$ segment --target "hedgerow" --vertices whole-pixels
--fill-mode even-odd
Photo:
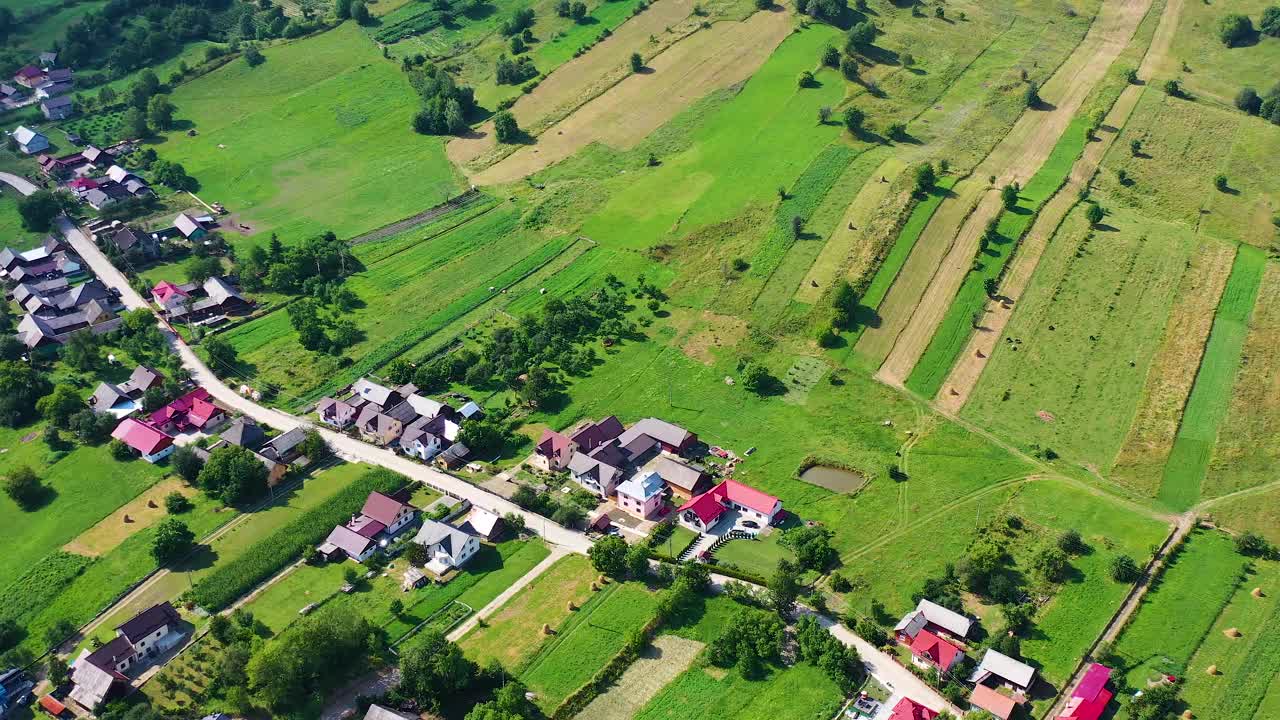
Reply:
[[[380,467],[370,470],[340,492],[255,544],[242,555],[219,567],[194,586],[186,597],[211,613],[226,607],[253,588],[299,558],[308,550],[323,540],[335,526],[347,520],[362,507],[369,493],[375,491],[386,493],[394,492],[410,482],[403,476]]]

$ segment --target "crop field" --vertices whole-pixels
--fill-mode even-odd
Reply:
[[[552,639],[524,664],[520,677],[537,696],[536,703],[549,714],[569,695],[585,684],[597,671],[622,650],[629,636],[642,628],[654,617],[658,598],[642,584],[622,584],[612,583],[597,593],[558,627]]]
[[[172,133],[157,149],[163,159],[181,163],[201,184],[200,197],[223,203],[260,237],[273,231],[287,242],[328,230],[347,238],[438,204],[458,187],[439,138],[416,135],[409,124],[419,100],[396,63],[380,58],[373,43],[350,22],[320,35],[263,51],[267,61],[256,68],[237,61],[178,88],[172,96],[180,121],[189,121],[200,134]]]
[[[482,665],[495,659],[508,668],[521,668],[548,639],[541,631],[544,624],[556,629],[570,616],[569,603],[582,607],[592,595],[590,586],[595,575],[586,556],[570,555],[563,558],[524,588],[501,608],[487,618],[484,626],[475,629],[462,638],[459,644],[467,656]]]
[[[1280,488],[1266,487],[1243,491],[1236,495],[1220,497],[1211,507],[1209,511],[1212,517],[1224,526],[1238,531],[1250,530],[1260,534],[1274,543],[1280,543]]]
[[[686,639],[673,635],[660,635],[641,653],[639,658],[622,674],[617,683],[593,700],[577,717],[581,720],[630,720],[664,687],[687,669],[704,645],[700,642]]]
[[[1215,497],[1274,480],[1280,449],[1280,361],[1275,349],[1280,346],[1280,266],[1269,264],[1264,271],[1249,329],[1240,354],[1240,368],[1237,373],[1229,407],[1219,426],[1216,445],[1202,488],[1202,497]]]
[[[1106,471],[1117,455],[1139,401],[1139,393],[1163,333],[1173,298],[1194,245],[1192,232],[1184,226],[1157,222],[1118,209],[1105,219],[1106,228],[1091,229],[1084,218],[1084,207],[1076,206],[1051,241],[1032,280],[962,415],[1027,447],[1046,448],[1087,469]]]
[[[1188,508],[1199,498],[1201,484],[1210,461],[1220,425],[1227,411],[1240,362],[1242,350],[1266,261],[1263,253],[1252,247],[1241,247],[1219,303],[1210,335],[1167,462],[1158,498],[1163,503],[1176,509]]]
[[[1125,663],[1120,669],[1122,686],[1137,690],[1146,688],[1149,681],[1162,674],[1170,674],[1180,677],[1190,674],[1188,665],[1221,614],[1238,590],[1248,583],[1245,571],[1246,559],[1236,554],[1230,538],[1216,531],[1194,531],[1186,544],[1167,567],[1156,585],[1147,593],[1132,620],[1114,643],[1113,652]]]

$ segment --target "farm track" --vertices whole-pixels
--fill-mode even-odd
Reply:
[[[1145,84],[1127,86],[1113,105],[1100,129],[1099,140],[1088,144],[1083,154],[1073,166],[1067,182],[1045,205],[1016,252],[1000,286],[1001,300],[988,302],[981,329],[972,334],[968,345],[935,398],[936,405],[948,413],[960,412],[976,385],[1016,308],[1018,300],[1028,286],[1049,241],[1078,199],[1080,191],[1088,186],[1107,151],[1126,124],[1145,88]],[[1163,64],[1179,19],[1183,0],[1169,0],[1150,45],[1139,68],[1139,76],[1145,83],[1150,81],[1156,68]]]
[[[1014,181],[1024,184],[1042,166],[1087,96],[1128,43],[1152,0],[1113,0],[1103,5],[1084,39],[1045,84],[1040,93],[1050,108],[1026,111],[993,151],[953,191],[957,202],[943,204],[927,226],[902,275],[931,277],[921,293],[918,280],[909,286],[897,281],[882,306],[882,326],[867,330],[859,344],[865,353],[876,359],[892,344],[876,377],[889,384],[901,384],[925,350],[971,266],[985,226],[1002,208],[997,188]],[[987,177],[996,176],[994,187],[987,187]],[[941,261],[931,259],[941,254]]]

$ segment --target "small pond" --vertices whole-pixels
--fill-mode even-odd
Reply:
[[[827,489],[839,493],[848,493],[853,492],[861,488],[865,482],[864,476],[859,472],[823,465],[813,465],[800,474],[801,480]]]

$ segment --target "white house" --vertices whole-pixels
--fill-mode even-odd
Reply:
[[[29,155],[39,153],[49,149],[50,145],[46,136],[36,131],[30,129],[24,126],[19,126],[11,135],[17,144],[22,153]]]
[[[603,497],[612,496],[623,477],[622,467],[627,464],[617,445],[602,445],[590,454],[575,451],[571,457],[567,468],[572,478],[584,488]]]
[[[361,510],[361,514],[378,522],[385,526],[384,532],[389,535],[394,535],[413,520],[416,516],[417,510],[411,505],[401,502],[379,492],[371,492]]]
[[[479,550],[480,544],[478,539],[446,524],[425,518],[413,542],[428,548],[430,558],[423,567],[438,576],[463,565]]]
[[[970,618],[935,603],[927,599],[921,599],[916,609],[904,616],[894,628],[894,633],[901,641],[909,643],[922,630],[940,631],[960,639],[966,638],[971,630],[973,622]]]
[[[1029,691],[1034,682],[1035,668],[992,649],[987,649],[979,665],[969,680],[974,684],[996,685],[1004,685],[1013,690],[1024,692]]]
[[[718,523],[727,512],[737,512],[740,519],[751,521],[761,526],[772,524],[782,511],[782,501],[776,497],[733,480],[725,480],[709,491],[694,498],[680,507],[677,512],[679,521],[697,532],[706,532]]]
[[[357,418],[357,409],[346,402],[329,397],[325,397],[318,402],[316,411],[321,421],[331,427],[341,430],[349,426]]]
[[[93,652],[85,648],[74,664],[72,680],[74,686],[69,697],[91,711],[106,699],[117,682],[127,683],[128,679],[124,674],[137,665],[174,647],[183,637],[180,627],[180,616],[170,603],[164,602],[143,611],[117,628],[117,636]]]
[[[662,505],[665,485],[659,475],[653,472],[648,472],[635,475],[617,486],[616,491],[618,507],[639,518],[648,518],[655,514]]]
[[[444,436],[444,419],[439,417],[427,417],[423,416],[416,419],[405,428],[399,439],[399,445],[404,453],[428,462],[442,451],[447,445],[448,441]]]

